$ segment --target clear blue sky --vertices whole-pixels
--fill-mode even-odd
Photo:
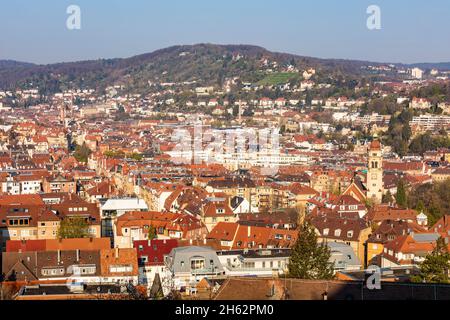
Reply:
[[[127,57],[178,44],[212,43],[223,44],[250,44],[259,45],[271,50],[327,58],[340,58],[359,59],[384,62],[450,62],[450,1],[446,0],[202,0],[17,0],[7,1],[3,0],[0,9],[0,59],[11,59],[39,63],[48,63],[102,58]],[[72,3],[81,7],[82,30],[70,31],[66,28],[66,8]],[[381,7],[382,30],[371,31],[366,28],[366,8],[373,3]]]

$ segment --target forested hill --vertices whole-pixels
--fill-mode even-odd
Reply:
[[[57,92],[70,88],[95,88],[118,84],[125,84],[137,89],[148,87],[148,83],[181,82],[195,82],[200,85],[219,85],[227,78],[238,77],[243,81],[256,82],[266,77],[261,71],[261,66],[264,61],[268,61],[271,65],[275,62],[279,69],[292,64],[298,69],[313,68],[330,76],[357,76],[365,71],[360,67],[370,64],[362,61],[327,59],[321,59],[282,53],[271,52],[261,47],[248,45],[225,45],[199,44],[190,46],[175,46],[149,53],[123,59],[106,59],[44,65],[39,65],[10,61],[0,61],[0,89],[12,89],[18,87],[25,88],[38,87],[41,91],[46,93]],[[373,65],[379,65],[376,63],[369,63]]]

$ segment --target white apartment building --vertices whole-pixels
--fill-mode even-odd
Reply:
[[[410,122],[411,127],[421,131],[437,131],[441,129],[446,129],[450,128],[450,116],[438,115],[432,115],[426,114],[428,115],[421,115],[413,118]]]
[[[375,123],[384,123],[388,124],[391,118],[391,116],[389,115],[380,115],[377,113],[371,113],[373,114],[361,116],[359,117],[355,120],[355,124],[363,125],[367,125]]]
[[[2,192],[5,193],[13,195],[19,195],[21,190],[21,187],[19,182],[17,181],[12,177],[8,177],[7,176],[6,181],[2,182]]]
[[[290,249],[264,249],[259,250],[244,250],[226,251],[218,252],[218,257],[224,269],[227,276],[242,277],[270,277],[274,276],[277,277],[287,272],[287,266],[289,262],[290,253]]]

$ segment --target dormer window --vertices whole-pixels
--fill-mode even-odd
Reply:
[[[328,236],[329,234],[329,228],[327,228],[323,230],[323,234],[324,236]]]
[[[191,260],[191,270],[201,270],[205,268],[205,260],[200,258],[196,258],[196,259]]]
[[[351,230],[347,232],[347,238],[352,238],[354,233],[353,234],[353,230]]]
[[[336,229],[338,230],[335,230],[334,234],[336,237],[340,237],[341,233],[341,229]]]

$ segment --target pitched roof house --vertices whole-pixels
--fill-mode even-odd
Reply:
[[[236,223],[232,223],[220,222],[212,229],[208,236],[208,239],[214,239],[220,241],[223,249],[241,249],[264,248],[289,248],[294,244],[299,233],[295,230],[277,229],[247,225],[243,225]]]

